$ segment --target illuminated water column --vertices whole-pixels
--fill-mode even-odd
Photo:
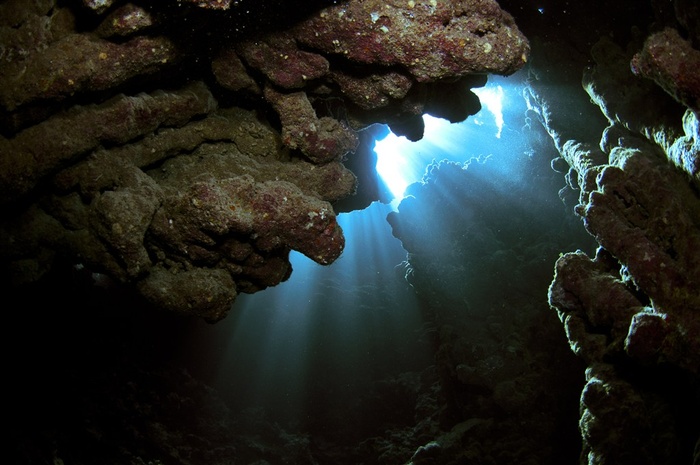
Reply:
[[[463,163],[474,157],[488,158],[494,155],[494,139],[500,139],[503,132],[504,123],[503,106],[505,99],[504,84],[494,84],[472,90],[478,95],[482,105],[482,110],[462,123],[452,124],[445,120],[427,115],[423,116],[425,127],[424,136],[421,140],[413,142],[390,133],[374,145],[377,158],[376,169],[394,196],[393,207],[397,205],[404,194],[405,189],[409,184],[421,181],[427,166],[433,161],[448,160]],[[491,164],[508,162],[502,159],[509,154],[501,154],[498,161],[492,159]],[[513,87],[511,91],[514,97],[519,98],[518,90]]]
[[[503,119],[498,106],[505,96],[502,87],[482,88],[483,110],[459,125],[425,115],[425,135],[421,141],[411,142],[391,134],[377,142],[377,168],[396,198],[393,205],[374,203],[364,210],[338,215],[338,221],[346,236],[346,248],[341,257],[330,266],[321,266],[297,253],[291,253],[293,273],[287,282],[253,295],[239,297],[233,310],[224,323],[229,330],[229,340],[219,368],[218,389],[227,392],[240,408],[248,406],[262,409],[284,421],[319,421],[347,408],[371,388],[372,383],[401,372],[421,370],[431,364],[433,355],[427,340],[421,337],[423,321],[413,290],[403,277],[402,263],[406,258],[406,252],[392,235],[386,217],[402,197],[406,185],[420,180],[431,161],[445,159],[463,162],[474,156],[497,158],[492,152],[492,142],[502,134]],[[497,97],[493,102],[487,99],[488,94]]]
[[[226,355],[220,365],[218,385],[240,404],[261,407],[286,421],[315,419],[349,406],[366,393],[374,382],[405,371],[422,370],[431,363],[432,355],[426,341],[419,342],[422,320],[412,289],[403,278],[401,263],[406,257],[399,241],[393,237],[385,216],[392,210],[386,205],[375,203],[365,210],[338,215],[338,221],[346,236],[346,248],[340,258],[330,266],[321,266],[300,254],[292,253],[291,260],[294,271],[287,282],[253,295],[242,295],[225,322],[230,332]]]

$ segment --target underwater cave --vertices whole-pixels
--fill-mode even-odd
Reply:
[[[700,464],[700,79],[700,10],[692,0],[602,2],[486,0],[321,0],[310,2],[223,0],[36,0],[0,0],[0,226],[2,286],[6,297],[11,464],[227,465],[688,464]]]

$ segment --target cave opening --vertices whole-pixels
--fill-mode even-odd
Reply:
[[[0,227],[9,348],[7,357],[13,463],[179,465],[539,463],[696,463],[700,448],[698,363],[700,248],[698,81],[700,26],[694,0],[627,2],[412,0],[403,2],[315,0],[302,5],[277,0],[45,1],[0,0],[0,121],[0,182],[6,214]]]
[[[423,138],[417,141],[412,141],[403,136],[398,136],[390,131],[379,136],[374,145],[374,151],[377,157],[376,168],[378,176],[387,187],[392,196],[391,203],[394,207],[400,202],[408,185],[421,181],[431,163],[438,160],[447,160],[463,164],[474,158],[485,160],[494,156],[495,143],[502,137],[503,125],[504,85],[513,108],[511,113],[524,110],[515,103],[519,97],[518,76],[510,79],[492,76],[486,86],[472,89],[479,98],[482,107],[480,111],[460,123],[451,123],[444,119],[424,114],[423,119],[425,127]],[[502,169],[517,162],[512,159],[514,154],[501,151],[489,164],[500,164]],[[512,129],[516,122],[512,122],[508,132],[509,142],[514,142],[519,136],[520,131]]]
[[[374,144],[378,176],[394,197],[337,216],[346,238],[346,249],[334,263],[322,267],[294,250],[289,257],[294,271],[288,280],[263,292],[239,296],[230,315],[214,327],[204,329],[207,339],[216,334],[223,340],[212,383],[242,418],[278,424],[286,431],[311,431],[315,438],[325,437],[329,442],[374,436],[390,424],[411,423],[416,395],[440,377],[435,371],[438,328],[447,324],[466,325],[471,352],[491,350],[512,366],[524,352],[534,350],[526,332],[516,329],[527,313],[543,312],[552,322],[556,318],[546,304],[546,290],[558,252],[573,243],[593,251],[591,239],[558,194],[563,184],[562,175],[550,169],[555,152],[541,127],[531,125],[523,95],[523,74],[508,78],[494,77],[478,91],[483,109],[460,124],[425,115],[425,137],[415,142],[382,131]],[[397,389],[397,405],[372,404],[380,388]],[[552,348],[541,340],[551,337],[562,353],[569,354],[553,324],[553,334],[539,334],[540,351]],[[401,222],[412,225],[410,235]]]

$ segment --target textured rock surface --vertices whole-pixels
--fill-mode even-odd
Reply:
[[[633,57],[631,64],[633,73],[652,79],[661,87],[677,100],[696,112],[700,111],[700,78],[696,71],[700,65],[700,51],[696,50],[689,41],[684,40],[676,29],[668,28],[663,31],[652,35],[646,40],[643,49]]]
[[[593,257],[579,251],[565,254],[557,261],[555,276],[549,290],[549,301],[562,321],[572,351],[587,363],[586,383],[581,396],[580,429],[584,444],[581,463],[651,464],[696,463],[700,433],[695,418],[698,414],[700,326],[700,210],[697,132],[697,31],[691,27],[679,34],[680,24],[695,25],[697,9],[676,1],[678,17],[659,7],[656,26],[646,38],[634,33],[621,43],[605,38],[592,40],[591,56],[595,63],[576,74],[558,73],[552,58],[537,54],[532,63],[539,77],[531,83],[530,102],[570,169],[566,179],[578,192],[576,211],[600,246]],[[596,105],[579,104],[579,113],[567,113],[559,108],[560,97],[565,94],[587,98]],[[606,122],[591,131],[580,127],[599,120],[602,113]],[[559,79],[555,87],[549,79]]]
[[[330,54],[338,54],[356,62],[386,66],[400,65],[420,82],[448,79],[485,71],[502,74],[510,74],[521,68],[527,61],[528,43],[519,32],[511,16],[500,9],[497,3],[489,0],[444,2],[430,1],[372,1],[352,2],[329,8],[316,17],[297,26],[296,34],[300,43]]]
[[[398,5],[355,1],[325,8],[330,2],[310,3],[290,14],[289,4],[210,1],[148,3],[112,1],[56,2],[24,2],[13,0],[0,4],[0,98],[2,129],[0,140],[0,203],[5,211],[0,229],[4,280],[25,285],[39,280],[58,258],[102,274],[143,294],[154,306],[215,321],[224,317],[238,292],[256,292],[289,277],[288,251],[296,249],[321,264],[332,263],[343,251],[344,239],[331,204],[356,192],[356,177],[341,164],[359,146],[357,131],[377,122],[387,122],[421,137],[421,114],[428,111],[462,120],[479,109],[470,98],[446,101],[439,92],[478,84],[471,74],[510,74],[525,64],[530,47],[509,16],[494,1],[412,2]],[[423,34],[439,25],[439,33]]]
[[[476,178],[489,165],[434,165],[425,185],[415,187],[391,222],[411,253],[405,270],[425,309],[424,337],[436,345],[435,367],[380,380],[369,398],[337,396],[325,416],[350,411],[364,420],[354,423],[344,416],[334,445],[293,425],[294,432],[264,411],[229,412],[215,393],[169,362],[177,352],[201,349],[181,342],[194,320],[220,321],[239,292],[255,292],[283,281],[292,272],[287,256],[293,248],[324,264],[341,254],[344,239],[335,221],[334,206],[356,189],[356,177],[348,170],[358,138],[366,144],[368,125],[379,121],[414,140],[422,137],[422,112],[458,121],[479,110],[470,88],[484,84],[483,72],[508,74],[524,64],[529,47],[509,16],[488,1],[284,2],[269,0],[96,1],[6,0],[0,3],[0,172],[2,282],[13,287],[7,307],[16,350],[8,358],[12,463],[318,464],[479,463],[700,464],[699,302],[700,134],[697,73],[700,27],[697,0],[606,2],[502,1],[534,43],[528,78],[528,121],[518,125],[534,146],[507,148],[514,155],[531,153],[528,192],[510,189],[526,202],[505,200],[490,181]],[[541,205],[539,194],[558,190],[561,199],[580,216],[569,222],[558,204]],[[580,233],[581,222],[597,242],[596,252]],[[218,358],[197,364],[216,370]],[[152,306],[168,310],[154,319]],[[460,192],[457,207],[446,201]]]

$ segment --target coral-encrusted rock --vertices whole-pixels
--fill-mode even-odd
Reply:
[[[154,216],[152,228],[156,241],[184,256],[191,255],[190,249],[210,249],[216,245],[217,239],[237,235],[252,235],[254,243],[263,253],[292,248],[300,251],[319,263],[328,264],[335,260],[343,250],[344,239],[331,205],[326,202],[305,195],[293,184],[283,181],[270,181],[256,184],[250,175],[241,177],[198,183],[166,202]],[[201,257],[195,256],[194,261],[208,261],[209,253]]]
[[[598,364],[586,370],[587,383],[582,392],[581,399],[582,414],[579,426],[586,445],[582,455],[584,459],[581,463],[605,463],[651,465],[674,463],[674,456],[678,448],[678,432],[675,426],[671,407],[660,397],[651,392],[644,392],[619,377],[611,365]]]
[[[696,309],[700,308],[700,296],[695,290],[700,284],[700,224],[700,201],[691,184],[697,182],[695,130],[694,119],[687,111],[684,121],[686,136],[681,137],[672,118],[681,115],[675,107],[645,83],[635,84],[622,52],[609,41],[601,41],[592,49],[600,64],[584,74],[584,86],[612,124],[604,131],[601,147],[608,155],[607,163],[596,166],[586,145],[570,141],[562,144],[562,155],[578,173],[582,188],[577,212],[581,215],[587,228],[605,249],[605,256],[622,265],[606,265],[612,260],[599,257],[588,266],[586,257],[566,256],[557,263],[557,274],[550,290],[550,301],[563,315],[572,348],[578,351],[587,346],[592,349],[579,352],[589,363],[622,349],[620,331],[625,328],[628,334],[625,346],[629,355],[644,361],[671,363],[697,373],[697,360],[686,355],[699,347],[698,328],[700,324]],[[596,307],[607,302],[628,307],[627,311],[615,316],[615,311],[608,314],[616,323],[604,331],[616,343],[600,347],[590,341],[601,340],[597,332],[588,335],[590,326],[602,329],[594,316]],[[663,334],[645,341],[643,327],[650,330],[652,322],[664,321]],[[606,294],[623,283],[633,300],[625,304],[625,299]],[[648,110],[646,95],[660,103],[654,108],[666,110],[656,117]],[[691,179],[660,160],[667,157],[692,175]],[[582,277],[577,262],[592,270],[588,277]],[[586,298],[592,292],[599,297],[599,305]],[[618,98],[621,87],[632,90],[625,93],[625,99]],[[634,311],[636,307],[645,306],[648,298],[652,307]],[[642,133],[651,141],[640,139]],[[652,326],[661,332],[662,325]]]
[[[385,73],[371,73],[364,75],[357,75],[339,70],[333,72],[331,78],[339,85],[342,92],[356,105],[363,109],[368,110],[385,107],[393,100],[403,99],[414,84],[410,77],[396,70],[389,70]]]
[[[256,82],[248,73],[248,71],[235,50],[231,49],[223,49],[212,61],[212,71],[220,84],[227,89],[237,92],[244,90],[251,93],[257,94],[261,93],[261,90]]]
[[[599,64],[586,70],[583,77],[583,85],[592,100],[598,104],[612,126],[607,130],[604,139],[607,152],[616,146],[616,138],[626,135],[618,130],[620,126],[639,134],[661,146],[670,160],[689,174],[698,187],[700,184],[700,139],[696,112],[691,109],[686,109],[650,80],[637,77],[630,70],[629,63],[640,59],[641,52],[633,57],[608,38],[602,38],[593,47],[592,54]],[[570,155],[583,153],[579,150],[569,151],[567,159],[572,166],[577,165]],[[620,88],[625,88],[625,99],[619,99]],[[682,127],[678,123],[682,118]],[[585,171],[577,167],[580,173]]]
[[[212,111],[217,105],[209,91],[202,83],[196,83],[179,91],[171,92],[158,91],[152,94],[128,97],[122,95],[102,104],[73,108],[21,132],[11,139],[0,138],[0,205],[6,205],[31,191],[40,181],[60,168],[85,156],[100,144],[122,144],[152,131],[161,126],[176,126],[184,124],[191,117]]]
[[[216,322],[225,317],[228,308],[236,297],[236,285],[229,273],[222,269],[211,269],[197,268],[190,270],[169,270],[159,267],[155,267],[145,280],[139,282],[138,289],[145,298],[155,306],[177,313],[197,316],[211,322]]]
[[[620,159],[620,167],[612,166],[605,167],[598,173],[596,190],[590,194],[588,202],[578,209],[587,228],[605,248],[624,264],[636,286],[653,300],[656,308],[669,309],[700,308],[700,295],[692,290],[700,286],[700,233],[697,222],[700,217],[700,202],[685,180],[666,165],[656,163],[642,153],[635,150],[618,149],[613,156]]]
[[[30,55],[27,59],[4,65],[0,70],[0,105],[9,110],[14,110],[19,106],[33,101],[47,99],[58,100],[67,98],[80,92],[105,90],[137,76],[152,73],[164,65],[172,63],[177,60],[177,53],[172,41],[164,37],[136,37],[122,44],[96,39],[83,34],[72,34],[54,43],[48,49]]]
[[[471,100],[439,98],[435,96],[457,90],[452,82],[474,74],[512,74],[526,63],[530,45],[515,26],[512,17],[491,0],[433,2],[388,3],[352,1],[324,9],[286,31],[263,35],[239,44],[224,45],[214,63],[214,72],[221,85],[233,90],[258,91],[245,77],[245,66],[260,72],[271,85],[265,85],[265,96],[279,114],[283,127],[285,146],[299,150],[316,162],[342,158],[356,143],[345,129],[332,119],[347,119],[357,129],[379,122],[387,123],[397,133],[415,140],[422,138],[423,129],[421,115],[427,111],[439,116],[446,115],[450,121],[461,121],[475,112]],[[330,119],[323,116],[317,118],[310,102],[330,100],[352,103]],[[439,89],[429,89],[416,84],[440,82]],[[458,91],[463,91],[467,81],[461,81]],[[333,92],[339,86],[341,94]]]
[[[540,102],[547,102],[538,111],[562,156],[571,167],[569,178],[578,178],[579,204],[575,209],[601,246],[593,260],[581,252],[565,254],[557,261],[555,277],[549,292],[549,303],[559,312],[571,349],[588,363],[587,384],[581,397],[581,428],[584,450],[581,463],[650,464],[683,463],[693,455],[699,429],[695,426],[687,433],[678,427],[698,413],[697,387],[700,364],[700,210],[697,133],[697,52],[673,30],[666,30],[647,39],[644,49],[633,58],[631,50],[640,48],[636,43],[625,50],[608,39],[597,41],[591,52],[596,64],[583,71],[582,85],[598,108],[581,106],[580,112],[558,112],[547,88],[534,86]],[[592,109],[604,114],[610,125],[601,132],[600,143],[582,131],[572,131],[561,123],[565,120],[571,126],[588,124]],[[578,123],[570,119],[572,115],[581,115]]]
[[[283,126],[282,135],[285,145],[293,149],[298,149],[311,160],[316,163],[323,163],[340,159],[357,148],[358,140],[356,133],[332,117],[324,117],[318,118],[305,93],[299,92],[283,94],[271,88],[265,88],[265,95],[279,113]]]
[[[357,131],[380,121],[414,139],[421,138],[425,111],[458,122],[479,109],[470,88],[484,83],[470,74],[511,73],[526,63],[528,44],[509,16],[492,0],[377,4],[354,0],[338,7],[312,12],[325,1],[304,5],[305,17],[283,22],[275,10],[256,26],[241,2],[197,0],[142,5],[107,0],[74,2],[8,0],[0,5],[0,60],[0,119],[4,123],[0,140],[0,206],[12,210],[0,227],[4,277],[15,284],[35,281],[50,269],[58,257],[137,289],[154,305],[216,321],[224,316],[238,292],[255,292],[283,281],[290,275],[289,251],[295,249],[326,265],[341,254],[345,242],[331,204],[354,193],[358,179],[341,164],[358,147]],[[369,7],[361,21],[349,21],[342,8],[358,13]],[[336,53],[341,39],[344,47],[357,46],[352,54]],[[387,60],[367,56],[363,50],[370,46]],[[445,93],[465,94],[459,98],[446,98]],[[396,27],[403,20],[408,30]]]
[[[129,3],[117,9],[105,18],[96,31],[99,36],[104,38],[117,36],[122,37],[126,37],[138,32],[143,31],[153,25],[154,21],[150,13],[145,9]]]
[[[700,75],[697,71],[700,67],[700,51],[693,48],[690,42],[683,39],[675,29],[668,28],[663,31],[652,35],[645,42],[643,50],[635,55],[631,63],[632,69],[635,73],[653,80],[677,100],[696,112],[700,112]]]
[[[329,69],[329,63],[324,57],[318,54],[300,50],[293,39],[288,34],[278,34],[258,41],[244,42],[238,49],[240,56],[252,67],[261,71],[273,84],[286,89],[295,89],[304,87],[307,81],[316,79],[326,75]]]
[[[700,224],[700,201],[683,177],[666,165],[656,163],[637,151],[618,149],[615,158],[620,160],[620,167],[607,166],[600,172],[597,178],[598,189],[590,194],[588,203],[579,209],[587,228],[607,250],[623,264],[630,282],[652,302],[653,312],[668,317],[668,335],[658,338],[658,348],[641,350],[634,349],[639,344],[655,344],[640,338],[638,330],[630,327],[627,345],[629,355],[639,354],[643,361],[649,359],[646,355],[650,350],[658,351],[658,361],[674,364],[697,374],[699,369],[696,357],[687,354],[697,354],[700,347],[700,295],[697,291],[700,285]],[[634,323],[638,325],[645,320],[638,317]]]
[[[304,45],[360,63],[388,66],[400,65],[420,82],[441,80],[477,73],[510,74],[521,68],[527,60],[530,45],[517,28],[511,16],[502,10],[494,0],[479,0],[439,1],[434,0],[386,1],[349,2],[326,9],[295,27],[294,35]]]
[[[288,260],[289,248],[296,248],[320,263],[330,263],[342,252],[344,240],[329,201],[339,200],[355,190],[355,176],[336,161],[317,166],[303,160],[290,161],[278,134],[248,111],[231,109],[180,127],[167,127],[130,143],[109,149],[99,148],[77,164],[54,175],[55,194],[43,199],[42,210],[21,217],[17,224],[5,224],[2,240],[15,282],[29,281],[49,268],[54,255],[45,253],[29,260],[40,249],[53,247],[79,255],[82,264],[124,283],[134,283],[148,300],[167,309],[216,321],[225,315],[238,292],[254,292],[287,279],[291,270]],[[185,118],[199,102],[209,109],[211,94],[200,82],[180,92],[155,96],[179,111],[177,118]],[[126,127],[116,125],[110,128],[127,142],[133,137]],[[154,97],[143,95],[142,108],[160,109]],[[75,137],[75,144],[95,143],[94,137]],[[206,280],[216,275],[216,293]],[[177,100],[180,95],[193,100],[186,106]],[[145,111],[142,129],[152,126]],[[75,129],[90,135],[89,124]],[[187,286],[176,285],[187,276],[191,280]],[[211,173],[227,174],[220,182]],[[223,293],[225,283],[232,283],[229,290]],[[192,156],[175,156],[183,150]],[[128,124],[131,118],[115,118]],[[118,136],[109,132],[111,141]]]
[[[25,2],[21,0],[4,1],[0,6],[0,57],[3,61],[10,62],[27,58],[30,54],[43,50],[50,44],[74,32],[75,22],[74,14],[67,8],[56,7],[53,0],[48,0],[32,2]]]
[[[648,79],[641,79],[630,71],[631,53],[616,44],[610,38],[604,37],[593,45],[590,53],[597,64],[584,70],[582,82],[589,97],[595,102],[611,124],[618,124],[634,132],[647,133],[652,137],[652,132],[661,127],[676,131],[668,135],[670,139],[680,136],[678,121],[684,110],[678,103],[669,98],[665,92]],[[625,88],[625,99],[619,99],[619,90]]]
[[[126,186],[118,190],[109,190],[97,195],[92,203],[88,223],[97,238],[108,247],[117,260],[123,265],[126,275],[130,280],[141,276],[151,267],[151,260],[144,244],[145,236],[152,219],[162,200],[162,196],[155,182],[139,170],[133,170],[134,178],[141,178],[132,186]]]
[[[619,277],[613,275],[614,270],[609,269],[604,250],[600,250],[596,260],[592,260],[582,252],[565,254],[557,260],[554,280],[549,291],[549,302],[559,311],[572,351],[589,363],[601,361],[608,355],[622,350],[628,333],[629,321],[644,305],[625,284]],[[597,328],[595,332],[588,332],[591,327]]]

